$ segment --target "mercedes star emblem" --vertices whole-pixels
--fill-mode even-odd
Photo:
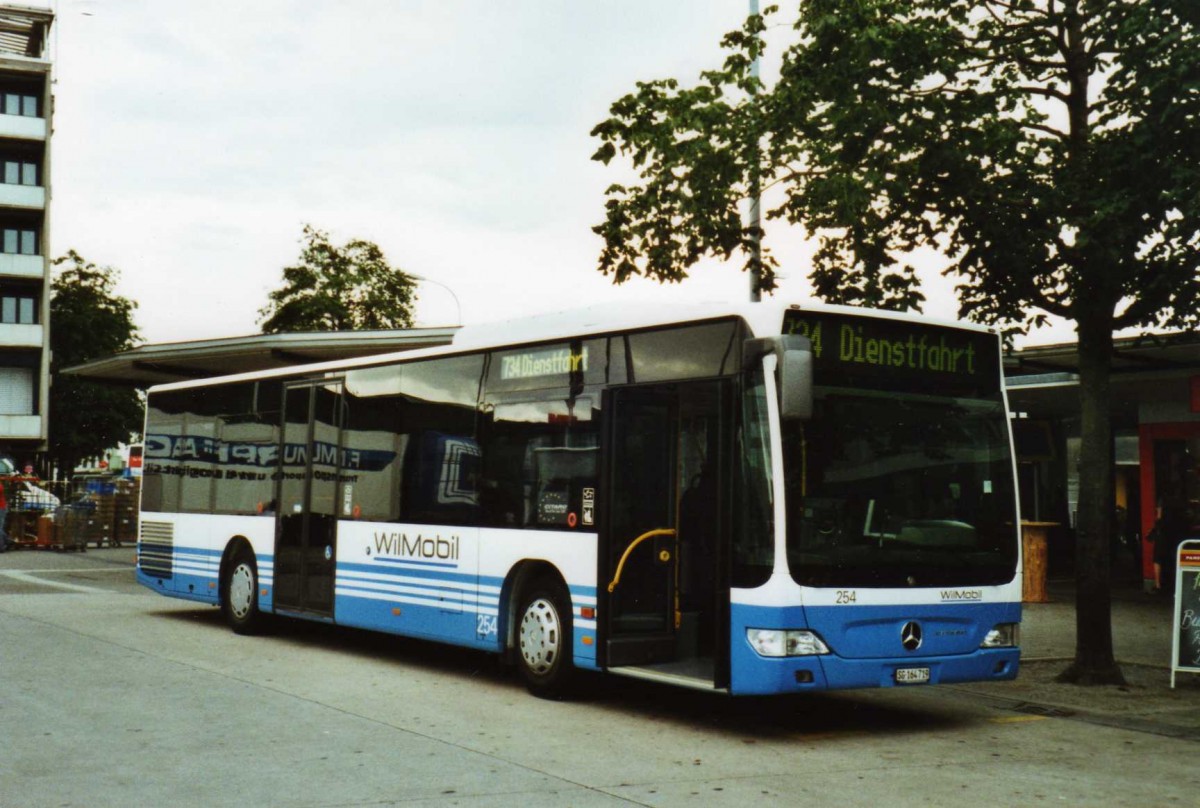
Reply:
[[[922,645],[922,631],[920,625],[914,621],[910,621],[903,626],[901,633],[901,639],[903,647],[910,652],[915,651]]]

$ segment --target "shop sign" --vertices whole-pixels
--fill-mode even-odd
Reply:
[[[1200,540],[1183,541],[1178,550],[1173,639],[1171,685],[1174,689],[1176,672],[1200,673]]]

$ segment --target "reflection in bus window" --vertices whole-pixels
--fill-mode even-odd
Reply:
[[[734,514],[733,565],[733,582],[735,586],[748,587],[761,585],[770,577],[774,561],[774,528],[772,492],[773,486],[768,410],[765,386],[761,369],[746,373],[744,381],[741,422],[737,434],[737,481]]]
[[[703,325],[638,332],[628,335],[631,380],[640,383],[658,381],[713,377],[735,372],[740,356],[739,349],[735,351],[738,328],[736,322],[727,321]]]
[[[1015,553],[1011,460],[1002,399],[954,399],[928,395],[826,389],[820,392],[813,421],[783,425],[789,510],[797,516],[789,521],[788,549],[791,572],[798,582],[813,585],[862,586],[898,585],[912,579],[937,585],[952,582],[993,585],[1011,579]]]
[[[576,527],[593,528],[595,518],[584,510],[584,488],[595,488],[598,463],[597,414],[589,397],[576,399],[497,403],[488,407],[484,430],[481,500],[484,523],[496,526],[567,529]]]
[[[343,442],[348,451],[357,450],[356,460],[361,463],[354,504],[358,519],[376,521],[473,525],[478,520],[480,451],[476,438],[476,405],[484,357],[475,355],[415,362],[402,365],[351,371],[346,378],[348,420]]]
[[[147,410],[147,424],[144,447],[143,509],[167,512],[210,513],[214,508],[234,513],[255,513],[259,494],[246,483],[259,483],[264,491],[271,487],[275,451],[273,447],[267,452],[260,450],[261,430],[255,427],[253,382],[213,388],[207,396],[192,396],[184,393],[157,395]],[[273,433],[266,436],[267,441],[278,440]]]

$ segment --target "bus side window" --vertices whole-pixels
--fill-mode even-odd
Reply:
[[[253,405],[253,384],[243,383],[206,388],[200,392],[185,390],[154,394],[148,402],[147,433],[144,443],[145,459],[143,509],[147,511],[209,513],[215,510],[232,513],[254,513],[253,503],[244,508],[237,500],[242,490],[240,475],[250,473],[242,466],[238,429],[225,426],[247,420]]]
[[[479,493],[478,488],[480,450],[477,441],[467,436],[427,429],[408,436],[401,493],[403,521],[469,525],[476,524],[478,519]]]
[[[348,420],[342,436],[343,451],[357,460],[350,516],[367,521],[434,523],[469,526],[478,523],[479,446],[476,440],[477,401],[484,356],[477,354],[354,370],[347,374],[345,384]]]
[[[473,354],[403,364],[399,390],[402,403],[400,423],[407,438],[404,456],[403,477],[400,489],[401,521],[471,526],[479,522],[479,482],[480,448],[477,439],[478,398],[484,364],[483,354]]]
[[[483,523],[490,526],[554,529],[588,528],[581,519],[583,488],[594,488],[597,475],[598,453],[597,423],[591,398],[558,398],[536,401],[491,402],[486,406],[481,445],[482,457],[480,491]]]
[[[342,450],[345,456],[358,459],[354,469],[343,469],[344,481],[352,481],[350,507],[343,517],[380,522],[397,522],[400,518],[402,466],[408,436],[402,433],[399,422],[401,403],[397,396],[374,396],[370,397],[350,397],[347,403],[347,421],[342,433]]]

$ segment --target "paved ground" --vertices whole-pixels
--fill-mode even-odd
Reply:
[[[1075,611],[1071,583],[1059,581],[1050,585],[1051,603],[1025,605],[1022,629],[1023,657],[1021,675],[1015,682],[962,686],[962,690],[1013,702],[1016,709],[1132,728],[1200,741],[1200,676],[1178,672],[1175,689],[1171,688],[1170,662],[1172,646],[1173,603],[1165,597],[1148,595],[1131,586],[1115,589],[1113,611],[1113,649],[1127,681],[1126,686],[1083,687],[1055,682],[1055,677],[1066,668],[1075,655]]]
[[[1169,606],[1140,595],[1122,596],[1115,612],[1117,648],[1133,681],[1130,688],[1080,688],[1048,682],[1073,649],[1073,608],[1066,601],[1029,607],[1024,627],[1028,664],[1020,681],[1002,685],[838,693],[790,699],[729,699],[610,677],[596,679],[590,698],[564,704],[534,700],[486,654],[291,621],[269,638],[245,638],[228,632],[215,609],[156,596],[133,583],[129,548],[75,555],[25,552],[0,556],[0,806],[191,805],[737,805],[937,805],[986,804],[1191,805],[1200,791],[1194,716],[1200,712],[1200,677],[1185,679],[1174,693],[1168,689]]]

